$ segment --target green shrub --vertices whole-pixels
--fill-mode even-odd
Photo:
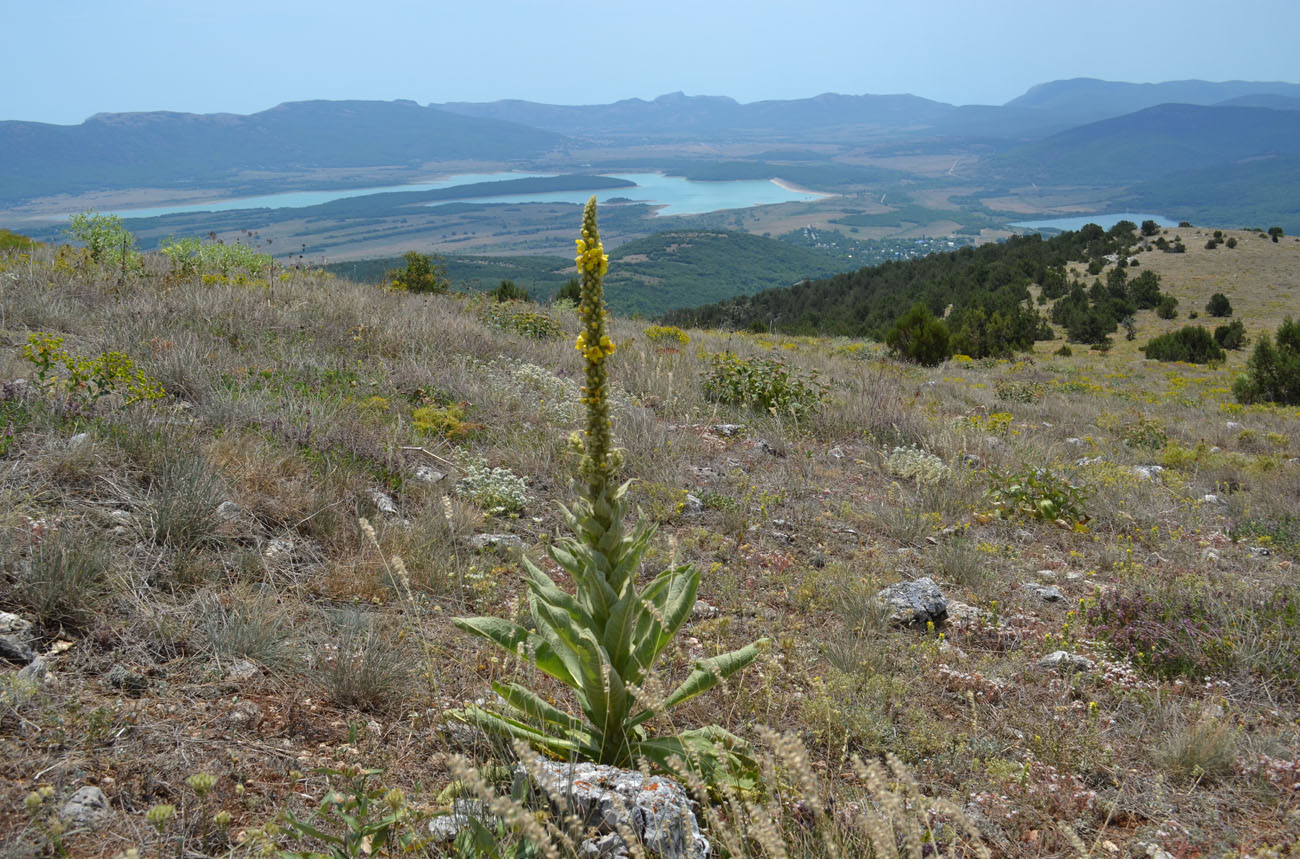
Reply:
[[[1222,293],[1216,293],[1212,295],[1207,304],[1205,309],[1210,316],[1217,317],[1230,317],[1233,311],[1229,299]]]
[[[1088,494],[1087,490],[1048,470],[1039,468],[1017,473],[1006,473],[989,469],[990,485],[988,496],[995,515],[1001,518],[1033,520],[1054,523],[1064,527],[1077,526],[1087,522],[1090,517],[1084,512],[1084,503]]]
[[[1164,361],[1181,361],[1191,363],[1206,363],[1222,361],[1226,357],[1224,352],[1210,332],[1200,325],[1183,327],[1177,331],[1158,336],[1140,348],[1148,359]]]
[[[944,361],[952,354],[951,337],[948,327],[942,320],[936,319],[925,305],[918,303],[895,323],[886,336],[886,343],[892,352],[903,359],[927,366],[934,366]]]
[[[113,215],[99,215],[92,212],[82,212],[71,217],[67,231],[72,238],[85,244],[93,262],[124,269],[138,265],[139,255],[134,251],[135,237],[123,227],[120,217]]]
[[[1288,316],[1276,332],[1276,340],[1267,333],[1261,334],[1247,365],[1247,372],[1238,378],[1234,385],[1234,395],[1243,403],[1274,402],[1289,405],[1300,405],[1300,324]]]
[[[444,407],[428,406],[415,409],[412,414],[412,424],[416,431],[422,434],[437,437],[452,438],[465,434],[464,409],[458,404],[451,404]]]
[[[489,468],[484,462],[476,461],[466,467],[464,476],[458,481],[456,488],[457,494],[489,512],[515,513],[523,509],[530,501],[526,481],[506,468]]]
[[[1157,315],[1163,319],[1173,319],[1176,315],[1176,310],[1178,303],[1177,299],[1171,295],[1166,293],[1161,296],[1156,307]]]
[[[176,273],[185,276],[208,272],[215,272],[227,277],[235,269],[242,269],[250,274],[259,275],[271,269],[274,263],[271,255],[257,252],[249,246],[237,242],[229,244],[219,241],[203,242],[195,237],[180,239],[170,239],[160,248],[160,252],[170,260]]]
[[[1139,449],[1156,450],[1163,449],[1168,441],[1168,436],[1156,420],[1143,417],[1138,417],[1123,428],[1122,439],[1126,446]]]
[[[515,301],[500,303],[492,303],[486,306],[481,313],[481,318],[486,323],[531,339],[543,340],[554,339],[561,335],[562,329],[559,323],[548,314],[537,309],[532,305]]]
[[[686,333],[676,326],[667,326],[654,325],[644,328],[643,333],[651,343],[658,345],[687,345],[691,338]]]
[[[995,396],[1000,400],[1009,402],[1030,403],[1036,403],[1042,400],[1045,395],[1045,388],[1042,383],[1028,380],[1006,379],[999,379],[995,384]]]
[[[820,408],[825,389],[816,379],[815,375],[805,378],[792,371],[777,359],[758,357],[742,358],[729,351],[704,355],[709,366],[704,375],[703,388],[706,398],[715,402],[746,407],[785,417],[802,418],[814,413]]]
[[[438,257],[412,251],[403,255],[406,265],[404,269],[396,269],[388,271],[386,277],[390,288],[416,293],[444,293],[449,289],[450,283],[446,276],[444,267]]]
[[[22,354],[36,371],[38,383],[44,390],[59,389],[70,398],[80,399],[92,404],[104,397],[116,393],[121,394],[125,405],[163,398],[166,394],[157,381],[145,373],[124,353],[116,351],[103,352],[93,358],[76,355],[62,348],[64,340],[62,336],[38,332],[29,334]]]
[[[1246,346],[1247,338],[1244,325],[1240,320],[1235,320],[1230,324],[1216,327],[1213,335],[1216,342],[1226,350],[1237,350]]]
[[[531,301],[529,294],[525,289],[520,287],[512,280],[504,279],[492,290],[487,294],[497,302],[518,301]]]

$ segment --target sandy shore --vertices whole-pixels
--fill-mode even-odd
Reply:
[[[793,184],[778,178],[770,180],[778,186],[790,192],[808,194],[823,198],[837,196],[836,194],[828,192],[820,192]]]

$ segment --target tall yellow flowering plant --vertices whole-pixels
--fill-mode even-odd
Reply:
[[[734,767],[743,757],[743,741],[716,726],[655,737],[646,727],[653,717],[708,690],[755,659],[762,642],[696,662],[690,674],[665,697],[655,699],[645,685],[653,664],[692,614],[700,573],[691,564],[666,568],[638,590],[636,578],[654,529],[640,522],[626,529],[628,482],[617,481],[622,456],[611,445],[607,360],[616,351],[608,332],[601,282],[609,264],[598,234],[595,197],[587,201],[576,261],[582,284],[579,311],[582,328],[575,345],[585,358],[585,384],[581,391],[586,414],[576,502],[562,511],[573,536],[560,539],[547,552],[577,583],[573,595],[560,588],[543,570],[526,558],[530,607],[536,631],[495,617],[457,618],[456,625],[527,661],[573,690],[582,717],[569,714],[519,683],[494,683],[504,705],[494,709],[472,706],[453,714],[498,736],[524,740],[553,757],[629,767],[643,760],[665,769],[675,757],[699,768],[707,778],[735,777]]]

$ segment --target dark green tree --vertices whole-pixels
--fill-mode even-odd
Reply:
[[[1276,244],[1279,240],[1284,234],[1283,228],[1280,226],[1271,226],[1268,230],[1268,235],[1272,237],[1272,241]]]
[[[1140,348],[1148,359],[1164,361],[1182,361],[1192,363],[1208,363],[1214,361],[1221,361],[1226,357],[1224,351],[1215,341],[1214,337],[1203,326],[1184,326],[1177,331],[1158,336]]]
[[[1229,299],[1222,293],[1215,292],[1211,297],[1206,306],[1206,311],[1210,316],[1217,317],[1230,317],[1233,311]]]
[[[1146,237],[1149,237],[1155,235],[1159,232],[1159,227],[1155,220],[1149,219],[1143,221],[1141,225],[1141,234]]]
[[[505,279],[500,282],[498,286],[489,292],[489,295],[498,302],[517,301],[526,301],[530,300],[529,292],[519,287],[513,280]]]
[[[1229,324],[1216,327],[1214,334],[1215,341],[1226,350],[1237,350],[1242,348],[1246,345],[1247,339],[1243,323],[1239,320],[1235,320]]]
[[[391,287],[415,293],[444,293],[450,288],[450,282],[445,273],[445,268],[438,256],[421,254],[415,251],[410,251],[403,256],[406,264],[405,269],[395,269],[387,272],[386,277]]]
[[[1178,301],[1174,296],[1166,293],[1162,295],[1156,308],[1157,314],[1160,318],[1167,319],[1172,319],[1176,317]]]
[[[1129,295],[1130,299],[1138,309],[1152,309],[1159,305],[1162,293],[1159,286],[1160,280],[1159,275],[1149,269],[1144,271],[1129,283]]]
[[[1242,403],[1274,402],[1286,405],[1300,405],[1300,324],[1288,316],[1276,332],[1276,339],[1267,333],[1261,334],[1247,365],[1247,372],[1238,377],[1234,385],[1234,394]]]
[[[942,320],[936,319],[924,304],[918,303],[897,321],[886,337],[886,343],[895,354],[907,360],[927,366],[935,366],[951,356],[951,337],[948,327]]]
[[[580,281],[576,278],[570,278],[556,293],[553,297],[553,301],[572,301],[575,305],[581,301],[581,286]]]

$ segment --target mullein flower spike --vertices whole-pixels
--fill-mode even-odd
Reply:
[[[638,588],[642,557],[649,547],[654,530],[644,522],[627,527],[627,485],[616,482],[622,456],[612,447],[607,360],[613,353],[601,282],[609,264],[598,235],[595,197],[586,206],[575,262],[581,277],[580,323],[582,327],[574,346],[584,357],[584,432],[569,438],[582,452],[573,506],[561,509],[572,536],[558,537],[547,552],[574,584],[573,594],[561,589],[546,572],[525,556],[532,624],[528,627],[495,617],[455,618],[457,627],[483,638],[569,687],[582,716],[563,711],[551,700],[518,683],[494,682],[501,706],[493,711],[472,704],[453,715],[499,736],[524,741],[554,757],[626,766],[646,761],[665,769],[675,760],[685,760],[715,780],[757,770],[742,740],[715,726],[661,736],[648,729],[657,715],[710,689],[756,659],[761,642],[698,661],[688,676],[668,696],[644,701],[642,690],[656,661],[690,617],[699,583],[699,572],[690,565],[668,567]]]

